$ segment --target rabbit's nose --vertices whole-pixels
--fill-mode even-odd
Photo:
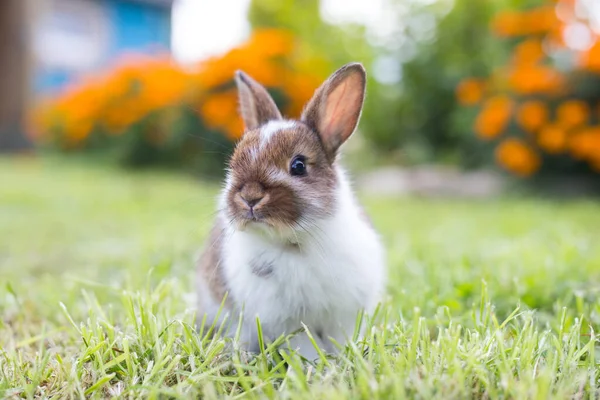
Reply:
[[[265,195],[264,191],[261,185],[252,183],[244,185],[244,186],[240,192],[240,196],[243,201],[251,208],[258,204],[264,197]]]
[[[256,197],[252,197],[248,198],[242,195],[242,200],[251,208],[252,208],[261,201],[264,197],[265,196]]]

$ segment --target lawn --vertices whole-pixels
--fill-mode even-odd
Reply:
[[[157,398],[279,397],[286,398],[516,398],[597,398],[600,394],[600,349],[596,333],[600,327],[600,203],[511,197],[492,201],[362,197],[389,250],[389,298],[370,325],[366,339],[351,344],[337,359],[325,358],[313,364],[302,363],[298,355],[268,347],[256,358],[230,349],[223,339],[205,340],[194,333],[194,260],[210,227],[218,186],[163,172],[131,173],[42,159],[18,160],[0,159],[0,397],[100,398],[109,396]]]

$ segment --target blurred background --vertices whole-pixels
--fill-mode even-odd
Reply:
[[[596,0],[230,0],[3,0],[0,5],[0,149],[5,152],[63,155],[124,167],[164,167],[218,179],[234,142],[242,133],[242,123],[238,116],[233,71],[243,69],[267,87],[287,116],[296,117],[321,81],[345,62],[362,61],[369,72],[368,96],[359,131],[348,147],[346,162],[363,173],[365,185],[374,190],[418,191],[435,190],[487,194],[495,192],[509,176],[523,184],[559,181],[592,188],[600,179],[600,3]]]

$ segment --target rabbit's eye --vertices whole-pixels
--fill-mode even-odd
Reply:
[[[290,165],[290,174],[293,176],[302,176],[306,175],[306,161],[304,156],[296,156],[292,161]]]

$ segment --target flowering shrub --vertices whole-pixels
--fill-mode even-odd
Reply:
[[[535,173],[545,164],[551,164],[554,159],[559,158],[574,165],[584,165],[593,171],[600,172],[600,92],[600,38],[585,17],[583,1],[578,5],[576,0],[550,0],[526,11],[507,11],[496,15],[491,24],[492,31],[499,37],[515,41],[512,56],[507,64],[499,68],[488,78],[466,78],[456,88],[457,101],[465,106],[478,106],[478,113],[475,118],[473,128],[476,135],[483,140],[496,142],[495,160],[507,170],[519,176],[529,176]],[[580,37],[589,36],[589,43],[572,44],[564,40],[569,29],[577,29]]]
[[[233,78],[235,70],[242,69],[266,86],[284,113],[296,117],[319,83],[321,78],[302,71],[295,57],[295,45],[293,37],[281,30],[265,29],[255,31],[247,42],[222,56],[206,60],[188,69],[177,64],[168,56],[151,56],[133,55],[125,57],[107,71],[78,81],[57,95],[44,100],[35,107],[30,117],[30,133],[40,143],[67,151],[98,151],[117,155],[121,161],[132,165],[155,164],[188,164],[208,168],[204,160],[213,159],[215,171],[222,169],[222,163],[232,144],[243,132],[243,125],[237,111],[237,94]]]

